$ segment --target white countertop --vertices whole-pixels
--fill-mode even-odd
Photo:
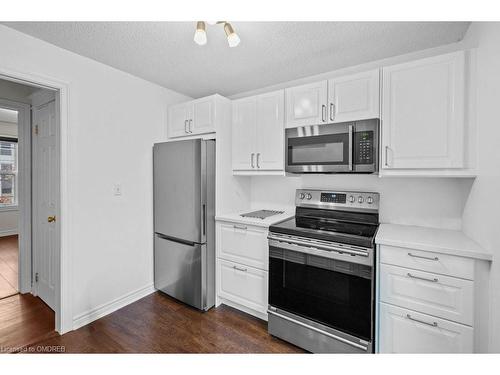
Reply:
[[[280,208],[272,208],[274,210],[284,211],[284,213],[271,216],[264,219],[245,217],[239,216],[242,214],[263,209],[270,209],[270,208],[261,208],[249,209],[242,212],[238,212],[218,215],[216,215],[215,220],[220,221],[228,221],[236,223],[258,226],[263,227],[269,227],[269,226],[290,218],[294,217],[295,213],[294,209],[286,208],[278,209]]]
[[[427,251],[433,251],[446,254],[490,261],[492,260],[492,254],[484,249],[478,244],[465,235],[462,231],[422,227],[405,225],[389,224],[380,224],[375,240],[375,244],[387,245]]]

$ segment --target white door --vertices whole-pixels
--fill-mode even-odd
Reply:
[[[257,96],[256,146],[257,154],[256,157],[256,168],[262,170],[284,170],[284,89],[270,93]]]
[[[186,103],[176,105],[169,108],[168,114],[167,133],[168,138],[181,136],[185,136],[189,134],[189,128],[190,110],[191,106]]]
[[[329,99],[328,110],[328,120],[335,123],[376,118],[380,118],[380,74],[378,69],[370,71],[336,78],[328,81],[328,95]]]
[[[192,115],[190,119],[191,121],[189,129],[192,134],[201,134],[206,133],[215,132],[215,107],[216,105],[214,96],[210,96],[210,97],[199,99],[192,102]]]
[[[233,171],[255,170],[256,166],[256,157],[255,142],[257,117],[256,113],[257,109],[257,102],[256,97],[252,97],[233,101],[232,105],[233,111],[232,136],[232,167]]]
[[[327,81],[322,81],[290,88],[285,90],[286,100],[286,128],[292,128],[302,126],[315,125],[327,123]]]
[[[401,308],[380,302],[379,307],[379,353],[473,353],[473,328],[468,326],[451,322],[447,320]]]
[[[55,309],[56,261],[56,257],[59,246],[59,226],[58,217],[59,207],[58,203],[59,189],[59,164],[58,127],[54,101],[33,110],[33,168],[32,172],[33,218],[33,286],[34,294],[38,295],[50,308]]]
[[[407,168],[462,168],[464,161],[464,64],[465,55],[463,51],[383,68],[382,143],[382,168],[388,169]]]

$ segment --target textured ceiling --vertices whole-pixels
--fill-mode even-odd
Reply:
[[[207,26],[208,45],[198,46],[193,41],[196,22],[8,22],[8,26],[84,56],[88,57],[190,96],[195,97],[216,93],[228,96],[238,93],[349,66],[460,41],[470,25],[466,22],[236,22],[232,23],[242,42],[235,48],[228,47],[221,25]]]

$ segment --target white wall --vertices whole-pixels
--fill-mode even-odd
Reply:
[[[500,286],[500,221],[499,217],[500,209],[500,118],[498,114],[498,105],[500,101],[500,23],[473,23],[466,35],[464,41],[471,46],[477,46],[477,101],[478,149],[477,163],[478,175],[472,187],[470,195],[465,206],[463,218],[463,230],[486,249],[491,251],[494,255],[490,276],[490,343],[489,352],[500,352],[500,292],[498,286]]]
[[[68,141],[69,197],[69,231],[72,259],[73,290],[72,295],[73,315],[78,316],[101,305],[111,302],[137,290],[151,285],[153,281],[153,226],[152,203],[152,143],[165,139],[166,105],[189,99],[185,96],[15,31],[0,25],[0,43],[2,47],[1,68],[44,76],[69,83],[69,137]],[[114,183],[122,183],[123,195],[115,197],[112,193]]]

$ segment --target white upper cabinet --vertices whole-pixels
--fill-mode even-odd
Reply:
[[[256,133],[257,111],[257,97],[251,97],[233,101],[232,106],[232,113],[233,117],[232,126],[232,170],[252,170],[255,166],[255,141]]]
[[[268,174],[283,173],[284,169],[284,90],[273,92],[233,101],[233,124],[232,147],[232,165],[234,174]]]
[[[256,146],[256,168],[266,170],[284,170],[284,91],[281,90],[258,96],[257,99]]]
[[[328,81],[328,122],[332,123],[353,121],[376,118],[380,118],[380,73],[379,69],[373,70],[352,75],[339,77]]]
[[[286,89],[286,127],[291,128],[303,126],[323,124],[327,123],[327,93],[328,81],[321,81],[313,83]]]
[[[170,107],[168,112],[167,133],[168,138],[203,134],[215,132],[217,97],[217,95],[210,96],[183,103]]]
[[[175,105],[169,108],[168,116],[167,131],[167,137],[176,137],[188,135],[188,123],[190,116],[190,105],[186,103]]]
[[[195,134],[199,134],[213,132],[215,131],[215,112],[216,102],[214,97],[210,95],[210,97],[198,99],[192,102],[192,125],[190,130]]]
[[[383,169],[435,169],[464,168],[464,87],[465,77],[464,68],[465,56],[464,52],[458,52],[387,67],[383,69],[382,141],[381,157]]]

